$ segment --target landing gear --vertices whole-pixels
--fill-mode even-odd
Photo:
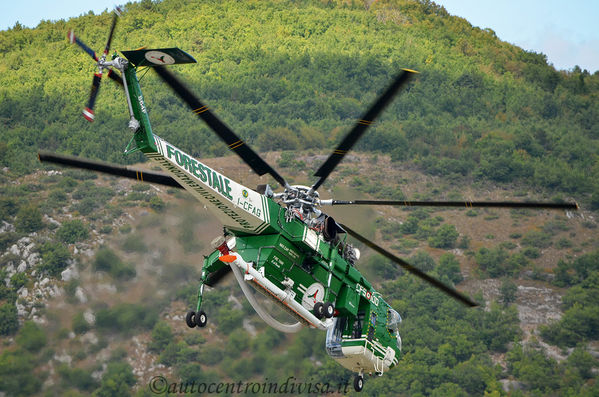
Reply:
[[[186,323],[189,328],[193,328],[196,326],[195,321],[195,312],[193,311],[189,311],[186,315]]]
[[[324,306],[322,302],[316,302],[314,305],[313,310],[313,314],[314,314],[316,318],[320,319],[325,315],[324,310],[323,306]]]
[[[318,319],[327,318],[332,318],[334,315],[335,311],[333,303],[329,302],[316,302],[313,309],[313,313]]]
[[[364,384],[364,379],[362,375],[360,374],[359,374],[355,376],[354,381],[354,388],[356,392],[358,392],[362,391]]]
[[[197,326],[200,327],[205,327],[207,323],[207,316],[205,312],[201,311],[197,313],[193,311],[191,311],[187,313],[186,318],[186,323],[188,327],[193,328]]]
[[[332,318],[334,314],[335,310],[333,304],[330,302],[325,302],[323,306],[323,311],[324,317],[328,318]]]
[[[199,312],[194,316],[195,318],[195,324],[199,327],[205,327],[207,323],[207,316],[206,314],[203,310]]]
[[[186,315],[185,319],[186,323],[189,328],[200,327],[205,327],[207,323],[207,317],[206,313],[202,310],[200,310],[203,294],[204,289],[204,285],[207,279],[206,271],[202,271],[201,281],[198,290],[198,300],[197,307],[196,311],[189,311]]]

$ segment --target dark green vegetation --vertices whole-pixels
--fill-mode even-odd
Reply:
[[[275,164],[287,173],[318,166],[298,158],[296,149],[323,153],[342,137],[358,116],[403,66],[422,72],[357,145],[357,150],[370,152],[371,164],[390,156],[394,165],[414,168],[455,185],[420,189],[413,199],[466,195],[454,186],[513,186],[554,198],[574,197],[587,209],[599,209],[599,144],[599,76],[582,70],[555,71],[541,54],[529,53],[497,39],[492,31],[478,29],[427,1],[378,1],[368,11],[359,1],[265,1],[255,2],[169,0],[129,4],[116,32],[113,49],[178,46],[192,54],[199,63],[175,68],[222,119],[260,151],[286,150]],[[264,327],[235,288],[211,291],[205,297],[213,333],[185,329],[181,321],[164,320],[195,304],[198,260],[164,260],[168,250],[199,256],[218,228],[203,234],[194,229],[210,222],[197,209],[176,217],[169,230],[154,214],[174,216],[164,197],[142,184],[125,191],[90,174],[70,171],[34,179],[26,176],[40,167],[34,153],[41,148],[123,163],[140,161],[141,157],[120,155],[129,138],[124,96],[108,81],[103,82],[94,125],[86,122],[79,113],[87,98],[93,67],[88,57],[67,43],[66,32],[70,27],[96,51],[103,47],[110,16],[106,13],[0,32],[0,118],[3,126],[0,145],[0,183],[0,217],[15,228],[0,235],[0,280],[9,266],[17,267],[21,261],[7,250],[29,235],[40,258],[34,268],[11,276],[9,285],[0,282],[0,335],[14,337],[0,355],[0,390],[13,394],[129,395],[136,382],[140,396],[147,394],[147,379],[135,378],[130,365],[141,359],[130,347],[133,336],[144,336],[153,361],[170,367],[173,381],[285,381],[290,375],[307,382],[345,383],[351,375],[325,356],[323,333],[307,329],[291,337]],[[596,223],[587,220],[581,234],[561,214],[532,230],[520,227],[533,215],[522,211],[499,213],[475,210],[452,213],[418,210],[399,213],[402,222],[377,214],[375,226],[384,243],[449,284],[491,278],[499,282],[499,297],[485,309],[467,310],[373,255],[361,262],[385,297],[403,316],[404,355],[398,367],[381,378],[367,380],[365,395],[505,395],[502,382],[513,382],[512,395],[597,395],[596,361],[586,349],[599,338],[599,278],[597,240],[582,238],[596,233]],[[198,157],[228,154],[226,147],[148,72],[142,82],[155,132]],[[554,287],[569,288],[564,292],[562,318],[524,342],[515,302],[522,279],[545,280],[552,274]],[[61,320],[49,309],[47,329],[27,321],[19,328],[16,304],[20,287],[31,289],[39,278],[48,277],[62,286],[74,312]],[[347,162],[326,184],[342,182],[371,197],[401,199],[404,180],[396,171],[361,173],[361,166]],[[77,289],[94,290],[82,280],[56,281],[71,262],[117,289],[118,300],[79,302]],[[484,235],[453,224],[450,216],[485,223]],[[137,233],[145,227],[165,241],[158,251]],[[558,362],[534,341],[535,336],[568,357]],[[132,210],[151,212],[134,226],[122,212]],[[505,218],[515,226],[503,240],[496,223]],[[67,347],[73,363],[59,365],[54,357]],[[47,363],[55,363],[54,386],[41,387],[49,376]],[[254,337],[241,325],[246,318],[259,332]],[[163,269],[143,278],[146,264]],[[552,272],[545,263],[555,256],[561,259]],[[131,285],[144,292],[140,296],[127,296]],[[81,341],[93,332],[99,338],[95,344]],[[89,308],[96,316],[91,325],[83,313]],[[91,257],[74,251],[93,247]],[[167,294],[158,297],[157,289],[167,286]],[[101,246],[97,235],[112,241]],[[228,298],[232,295],[242,302],[240,307]],[[101,351],[111,355],[95,362]],[[60,220],[60,227],[44,216]]]
[[[464,19],[452,17],[433,3],[401,0],[377,2],[367,12],[360,2],[279,1],[230,3],[212,2],[198,3],[181,0],[130,4],[121,21],[113,45],[117,49],[179,45],[198,59],[198,65],[176,67],[211,106],[245,139],[261,150],[330,147],[403,66],[422,72],[415,83],[395,101],[374,128],[360,142],[358,149],[392,153],[394,160],[414,163],[432,174],[460,177],[465,176],[501,182],[519,181],[576,196],[581,202],[592,197],[592,206],[599,206],[598,158],[599,103],[596,99],[599,77],[586,71],[559,72],[547,65],[545,55],[527,52],[498,40],[493,31],[474,28]],[[101,32],[110,17],[89,15],[65,22],[43,22],[35,29],[14,28],[0,33],[1,70],[0,117],[5,125],[1,164],[23,174],[38,166],[33,155],[39,147],[119,162],[140,160],[136,155],[125,159],[119,154],[127,137],[124,99],[117,89],[105,84],[98,106],[97,123],[90,125],[73,109],[83,106],[93,66],[85,54],[67,43],[65,33],[70,27],[94,49],[103,47]],[[144,79],[144,90],[156,132],[201,157],[221,155],[227,150],[176,98],[150,75]],[[68,60],[69,68],[56,68],[57,60]],[[111,132],[109,141],[98,130]]]

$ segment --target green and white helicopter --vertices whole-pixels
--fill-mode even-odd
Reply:
[[[224,225],[224,233],[212,242],[214,251],[205,258],[199,283],[197,306],[186,315],[186,322],[189,327],[205,327],[208,315],[202,310],[202,300],[206,285],[215,287],[226,274],[233,272],[246,297],[264,321],[281,332],[296,332],[305,326],[326,331],[326,352],[340,364],[355,373],[354,388],[362,391],[365,373],[381,375],[397,364],[401,353],[400,316],[356,267],[360,252],[346,240],[351,236],[408,271],[468,306],[477,306],[471,299],[430,276],[321,211],[321,207],[329,205],[366,205],[577,209],[576,203],[392,201],[366,200],[320,200],[317,190],[393,97],[417,72],[405,68],[355,125],[315,174],[316,182],[311,186],[291,185],[230,129],[176,77],[164,66],[196,62],[193,57],[178,48],[142,49],[122,52],[123,56],[107,58],[118,15],[118,8],[113,19],[107,44],[101,58],[69,31],[69,41],[78,45],[96,61],[98,69],[94,76],[89,101],[83,113],[86,119],[93,122],[93,109],[103,73],[124,87],[130,117],[129,126],[133,136],[124,154],[141,151],[150,162],[159,166],[165,173],[148,171],[46,152],[39,152],[40,161],[81,168],[187,190],[215,215]],[[139,68],[153,68],[160,78],[258,175],[270,174],[283,188],[282,192],[274,192],[269,185],[260,185],[256,190],[242,185],[213,169],[153,133],[137,75]],[[297,322],[293,324],[280,323],[254,298],[255,289],[287,311]]]

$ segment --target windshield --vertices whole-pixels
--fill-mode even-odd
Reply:
[[[389,309],[387,319],[387,328],[390,334],[394,335],[397,339],[396,341],[398,349],[401,351],[401,339],[398,328],[402,320],[400,315],[393,309]]]
[[[388,313],[387,324],[387,328],[394,333],[397,331],[402,320],[400,316],[395,310],[389,308]]]

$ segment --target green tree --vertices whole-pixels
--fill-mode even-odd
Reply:
[[[437,273],[442,277],[444,276],[448,278],[455,284],[459,283],[463,280],[463,276],[462,276],[459,262],[453,254],[445,253],[439,259],[439,264],[437,267]]]
[[[501,299],[505,306],[511,303],[515,302],[518,288],[516,284],[512,281],[509,278],[503,279],[500,289]]]
[[[33,372],[36,365],[36,361],[33,355],[24,350],[19,349],[17,350],[5,350],[0,356],[0,390],[11,396],[30,396],[40,391],[43,378]]]
[[[38,326],[34,322],[28,321],[23,324],[16,338],[18,345],[27,350],[36,353],[46,345],[47,341],[46,335],[44,331]]]
[[[15,227],[18,232],[30,233],[35,232],[39,230],[43,227],[42,215],[37,206],[32,204],[28,204],[19,208],[19,209],[16,215]]]
[[[152,331],[152,341],[149,345],[149,350],[158,353],[164,350],[164,349],[169,343],[173,341],[173,336],[171,328],[166,322],[160,321],[154,327]]]
[[[92,395],[96,397],[111,397],[122,396],[126,397],[131,395],[131,387],[135,384],[136,379],[129,364],[122,362],[112,362],[108,364],[107,369],[102,378],[101,385]]]
[[[447,249],[455,247],[456,242],[459,235],[454,225],[445,224],[440,226],[428,240],[429,246],[436,248],[443,248]]]
[[[13,303],[5,303],[0,306],[0,335],[12,335],[17,331],[19,326],[16,307]]]

